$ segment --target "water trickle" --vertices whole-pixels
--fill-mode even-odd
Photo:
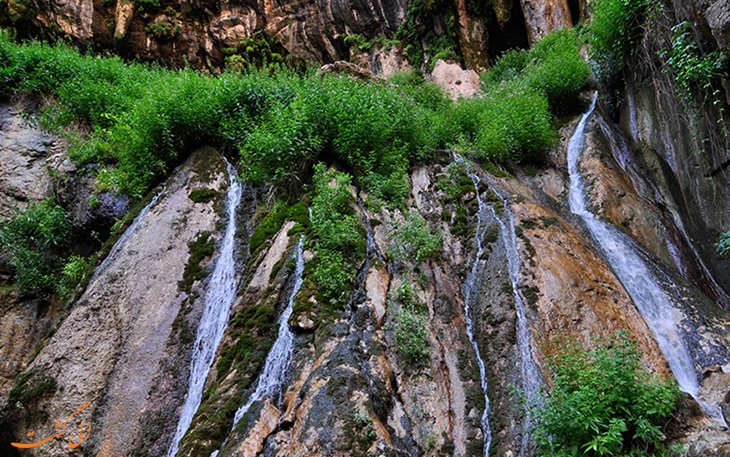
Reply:
[[[672,301],[633,241],[626,235],[607,223],[595,217],[587,207],[584,185],[579,169],[580,157],[585,147],[585,127],[595,108],[597,97],[596,92],[588,111],[584,114],[568,144],[567,159],[570,179],[569,202],[571,212],[581,217],[604,256],[630,296],[647,324],[650,328],[681,389],[695,398],[709,416],[724,424],[718,405],[709,405],[698,398],[699,383],[691,353],[679,328],[679,324],[683,318],[682,314]]]
[[[303,281],[304,262],[303,249],[304,238],[302,236],[298,242],[295,259],[294,283],[288,298],[288,302],[278,321],[279,326],[277,338],[267,356],[263,370],[258,379],[255,391],[250,396],[245,404],[236,411],[232,428],[233,430],[249,409],[253,403],[269,396],[276,396],[277,405],[281,403],[282,389],[283,383],[292,358],[294,336],[289,326],[289,320],[293,311],[294,300],[302,285]]]
[[[520,373],[525,396],[528,405],[535,404],[539,399],[539,391],[542,384],[542,375],[539,367],[533,357],[530,345],[531,338],[529,326],[527,321],[525,304],[519,290],[520,259],[514,221],[514,216],[506,199],[499,190],[490,186],[492,190],[502,202],[504,210],[504,217],[500,218],[493,206],[489,205],[490,210],[499,227],[500,238],[505,247],[507,255],[508,267],[517,316],[516,323],[517,343],[520,360]],[[528,453],[530,445],[530,438],[529,431],[531,427],[531,418],[527,410],[526,415],[522,425],[523,433],[519,456],[524,456]]]
[[[214,360],[215,354],[222,338],[228,321],[230,311],[236,297],[235,259],[234,258],[237,209],[241,200],[242,190],[233,167],[227,163],[229,179],[226,207],[228,220],[219,255],[205,295],[204,308],[198,327],[190,368],[190,375],[187,395],[174,437],[166,456],[172,457],[177,454],[180,442],[187,431],[200,404],[203,392],[204,384]]]
[[[95,268],[92,276],[92,280],[107,268],[109,264],[115,257],[121,249],[136,231],[143,220],[150,210],[157,202],[164,190],[164,186],[137,215],[133,221],[120,238],[115,243],[101,264]]]
[[[488,394],[488,386],[485,365],[476,339],[472,314],[472,308],[479,293],[482,265],[482,257],[484,253],[484,240],[487,226],[485,220],[489,206],[482,201],[479,189],[479,177],[475,174],[470,175],[474,184],[478,203],[477,224],[473,241],[476,249],[475,258],[466,280],[462,287],[462,293],[464,300],[467,335],[475,353],[479,369],[481,386],[484,395],[485,407],[481,419],[481,424],[484,436],[484,457],[489,456],[489,451],[492,439],[492,434],[489,421],[490,407],[490,400]]]

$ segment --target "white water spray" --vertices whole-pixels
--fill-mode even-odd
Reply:
[[[489,206],[493,216],[499,226],[500,237],[504,245],[507,256],[509,275],[514,297],[517,320],[516,321],[517,345],[520,358],[520,370],[527,405],[531,405],[538,401],[539,391],[542,384],[542,375],[539,367],[533,358],[530,345],[531,338],[529,326],[527,320],[525,303],[519,291],[519,281],[520,259],[515,229],[514,216],[505,197],[495,188],[489,186],[502,202],[506,221],[499,217],[493,206]],[[522,428],[523,433],[519,456],[523,457],[528,453],[530,441],[530,434],[531,418],[527,410]]]
[[[294,274],[294,283],[288,299],[288,302],[278,321],[279,326],[277,338],[267,356],[263,370],[258,379],[255,391],[250,396],[247,402],[236,412],[232,428],[233,430],[249,409],[253,403],[269,396],[276,395],[277,405],[281,403],[282,388],[284,380],[292,358],[294,336],[289,326],[289,320],[293,312],[294,300],[302,285],[303,281],[304,262],[303,249],[304,238],[300,237],[295,256],[296,264]]]
[[[217,261],[206,292],[204,309],[198,328],[191,361],[188,392],[173,440],[167,454],[168,457],[173,457],[177,454],[180,442],[190,426],[193,418],[201,402],[204,384],[214,360],[215,354],[222,338],[228,321],[230,311],[236,297],[235,261],[234,256],[236,225],[236,214],[241,198],[242,190],[233,167],[228,163],[229,185],[226,205],[228,221]]]
[[[474,323],[472,317],[472,307],[478,295],[479,289],[478,285],[484,248],[483,242],[486,230],[485,217],[488,206],[482,201],[479,190],[479,177],[475,174],[470,174],[471,178],[474,184],[478,203],[477,224],[475,231],[474,242],[477,251],[472,266],[462,287],[462,293],[464,300],[467,335],[475,353],[478,365],[482,390],[484,395],[485,407],[481,419],[481,424],[484,435],[484,456],[488,457],[492,439],[492,434],[489,421],[490,407],[490,400],[488,394],[488,386],[485,365],[475,336]],[[459,156],[456,161],[460,161]]]
[[[709,405],[698,398],[699,384],[691,353],[679,329],[679,325],[683,316],[665,292],[649,266],[644,260],[632,240],[611,225],[597,218],[588,210],[585,195],[584,183],[579,170],[580,157],[585,147],[585,127],[595,108],[598,94],[596,93],[588,110],[581,119],[568,145],[567,159],[570,178],[569,203],[571,212],[581,217],[612,269],[627,291],[652,332],[678,383],[681,390],[691,395],[703,408],[708,416],[724,424],[722,413],[716,405]]]
[[[151,209],[157,202],[164,190],[164,186],[137,215],[133,221],[120,238],[115,243],[101,264],[95,268],[92,276],[92,280],[107,268],[109,264],[116,256],[121,249],[137,230],[142,221]]]

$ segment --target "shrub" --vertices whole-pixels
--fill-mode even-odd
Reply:
[[[518,83],[510,86],[505,86],[488,95],[488,99],[482,103],[482,108],[476,117],[478,124],[474,143],[477,159],[500,162],[543,162],[543,153],[557,142],[558,137],[551,124],[552,117],[550,113],[547,99],[535,90],[525,87]]]
[[[350,191],[351,177],[347,174],[325,169],[324,165],[320,163],[315,167],[314,184],[314,195],[312,199],[312,230],[316,238],[316,256],[314,260],[313,278],[318,290],[319,297],[328,309],[337,309],[346,303],[348,293],[356,272],[355,264],[363,258],[365,250],[364,235],[354,216],[352,205],[354,201]]]
[[[715,246],[716,250],[720,255],[725,256],[730,256],[730,231],[729,231],[722,234],[719,239]]]
[[[396,341],[396,350],[400,358],[410,367],[417,367],[422,366],[428,362],[429,356],[428,331],[427,326],[428,323],[426,314],[411,307],[402,307],[396,314],[393,327]]]
[[[249,181],[268,181],[294,191],[310,179],[316,162],[335,163],[351,175],[355,183],[377,196],[397,205],[406,194],[403,177],[410,166],[428,159],[433,150],[459,144],[471,148],[478,135],[482,146],[490,146],[479,154],[508,164],[534,158],[548,143],[544,127],[550,128],[543,103],[534,103],[534,112],[526,110],[537,92],[554,102],[573,93],[582,75],[572,34],[564,31],[555,38],[547,37],[532,55],[527,70],[513,64],[514,72],[522,71],[525,75],[505,81],[505,87],[532,88],[526,99],[500,101],[511,92],[500,85],[482,99],[452,103],[437,87],[412,74],[395,76],[390,83],[362,82],[332,75],[298,74],[285,70],[247,68],[246,72],[227,72],[215,77],[189,70],[164,70],[151,65],[127,64],[116,58],[83,56],[68,46],[31,43],[17,45],[0,36],[0,91],[2,95],[29,94],[55,99],[54,108],[59,114],[45,116],[60,123],[77,119],[88,125],[68,153],[78,163],[99,162],[98,182],[139,199],[184,158],[183,153],[208,143],[240,151],[243,174]],[[511,125],[516,119],[533,130],[520,137]],[[236,53],[266,45],[260,36],[243,49],[229,50]],[[519,100],[519,117],[507,115]],[[480,113],[487,111],[498,114],[494,120]],[[499,149],[497,140],[506,140],[507,148]],[[421,3],[413,8],[432,8]],[[529,78],[530,72],[544,76]]]
[[[575,30],[567,29],[551,33],[536,43],[533,49],[528,51],[522,50],[509,51],[500,58],[492,69],[480,76],[487,90],[495,90],[501,84],[520,86],[516,81],[523,81],[524,85],[546,96],[553,112],[560,113],[565,111],[565,105],[572,106],[589,76],[589,65],[582,59]]]
[[[544,398],[544,407],[533,407],[536,426],[533,435],[539,447],[539,455],[579,456],[655,455],[653,451],[664,452],[662,427],[673,412],[681,394],[672,380],[661,380],[647,372],[640,364],[641,354],[636,343],[622,331],[602,341],[593,350],[587,350],[576,341],[569,340],[561,341],[548,349],[547,365],[552,386]]]
[[[396,260],[404,260],[419,263],[429,258],[434,256],[440,251],[442,240],[439,233],[432,233],[426,221],[413,209],[404,223],[397,226],[392,230],[391,235],[393,240],[389,251],[389,255]]]
[[[21,212],[17,212],[10,220],[0,225],[0,247],[7,255],[11,266],[15,268],[15,283],[22,290],[29,293],[44,294],[52,293],[58,284],[63,262],[63,251],[68,246],[71,235],[71,224],[64,210],[52,200],[46,200]]]
[[[649,4],[649,0],[597,0],[592,3],[591,11],[592,19],[588,26],[588,41],[590,46],[592,58],[597,65],[598,75],[601,80],[607,81],[611,79],[613,73],[617,73],[621,71],[623,65],[624,57],[630,53],[641,31],[641,27]]]

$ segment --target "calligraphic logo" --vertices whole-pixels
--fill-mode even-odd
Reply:
[[[28,443],[21,443],[11,442],[11,446],[24,449],[37,447],[45,444],[57,438],[60,438],[65,435],[68,423],[78,414],[92,404],[89,402],[85,402],[74,412],[62,420],[56,418],[55,425],[56,433],[39,441]],[[86,424],[82,420],[79,424],[79,430],[76,437],[67,437],[68,446],[73,449],[79,446],[88,439],[91,433],[91,423]],[[29,438],[33,438],[36,432],[32,431],[25,435]]]

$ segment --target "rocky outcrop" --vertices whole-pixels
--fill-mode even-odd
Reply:
[[[400,27],[406,26],[408,21],[423,25],[413,15],[428,7],[413,5],[409,14],[409,0],[349,0],[342,2],[319,0],[312,2],[277,2],[258,0],[241,4],[224,0],[210,0],[164,3],[149,1],[118,0],[114,2],[79,0],[63,2],[38,0],[35,8],[22,7],[26,2],[15,0],[0,8],[0,22],[14,26],[21,36],[43,33],[47,36],[69,37],[85,46],[91,45],[100,50],[111,50],[126,56],[169,63],[179,66],[190,65],[202,68],[220,69],[228,55],[240,55],[244,57],[262,41],[267,41],[274,53],[287,55],[291,61],[325,64],[340,60],[352,60],[386,76],[391,66],[402,67],[398,61],[405,56],[392,53],[392,45],[381,47],[377,43],[384,38],[393,39]],[[450,25],[443,17],[436,21],[436,27],[420,31],[446,39],[449,33],[454,33],[452,45],[468,68],[480,72],[486,69],[494,58],[511,46],[527,46],[551,31],[570,26],[579,19],[570,17],[580,10],[577,3],[571,12],[568,0],[548,0],[498,1],[491,7],[464,0],[446,0],[441,10],[454,15],[455,23]],[[362,50],[352,49],[347,40],[349,36],[376,46],[365,52],[368,62],[362,62]],[[422,56],[407,56],[419,61]]]
[[[481,86],[478,74],[473,70],[465,70],[455,63],[448,63],[442,60],[436,62],[433,72],[431,75],[431,80],[438,85],[453,99],[474,97],[480,90]]]
[[[67,159],[65,152],[65,142],[43,130],[25,116],[21,107],[17,105],[0,105],[0,219],[10,217],[15,210],[25,209],[29,204],[38,202],[53,195],[53,179],[51,173],[63,173],[71,171],[75,168]]]

